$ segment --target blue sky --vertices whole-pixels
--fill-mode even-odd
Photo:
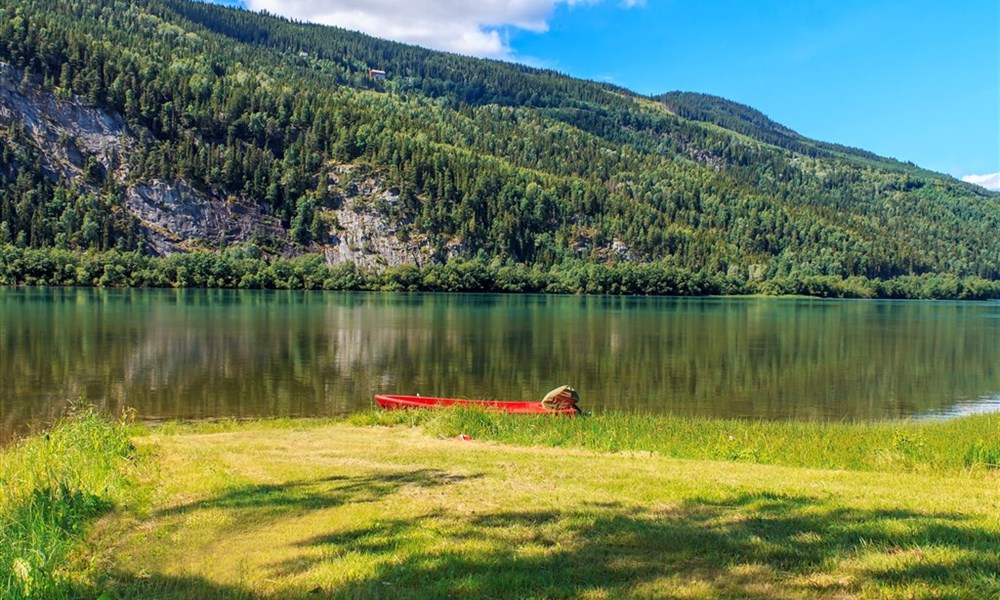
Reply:
[[[244,0],[249,7],[304,20],[338,25],[410,43],[479,56],[488,56],[551,68],[576,77],[608,81],[647,95],[679,90],[714,94],[758,108],[773,119],[809,137],[859,147],[955,176],[1000,173],[1000,1],[986,0],[614,0]]]

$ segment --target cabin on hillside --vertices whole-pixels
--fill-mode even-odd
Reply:
[[[370,78],[380,80],[384,80],[386,77],[386,73],[384,70],[374,69],[370,69],[368,74]]]

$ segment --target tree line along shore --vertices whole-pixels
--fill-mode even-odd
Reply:
[[[202,252],[155,257],[135,252],[80,253],[52,248],[28,249],[0,244],[0,285],[186,288],[290,289],[320,290],[532,293],[688,296],[729,295],[796,295],[836,298],[933,299],[985,300],[1000,298],[1000,281],[935,273],[903,275],[887,279],[798,274],[756,279],[743,274],[719,274],[693,270],[666,262],[612,264],[570,261],[546,268],[487,258],[484,254],[473,258],[454,258],[442,263],[408,264],[368,271],[348,262],[330,265],[322,255],[308,254],[290,258],[263,257],[251,247],[237,248],[218,253]]]

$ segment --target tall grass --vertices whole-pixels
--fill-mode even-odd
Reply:
[[[851,423],[785,422],[714,419],[620,413],[605,413],[584,418],[554,418],[547,416],[512,416],[478,410],[463,409],[443,411],[400,411],[364,414],[353,419],[358,424],[404,425],[423,427],[430,434],[449,437],[465,434],[475,438],[520,445],[581,448],[605,452],[650,452],[674,458],[737,461],[788,466],[846,470],[927,472],[968,470],[985,471],[1000,469],[1000,414],[980,415],[940,422],[873,422]]]
[[[129,501],[135,492],[135,451],[129,440],[127,423],[110,423],[91,408],[79,409],[61,420],[47,433],[30,437],[8,448],[0,450],[0,598],[11,600],[23,598],[59,598],[71,595],[71,581],[68,562],[88,523],[97,517]]]

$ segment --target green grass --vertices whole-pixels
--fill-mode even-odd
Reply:
[[[0,598],[11,600],[22,598],[57,598],[70,596],[78,569],[71,568],[70,559],[79,548],[86,527],[98,517],[130,502],[137,494],[132,463],[134,451],[126,424],[109,422],[90,409],[82,409],[63,419],[50,432],[29,438],[0,452]]]
[[[119,598],[532,598],[1000,598],[1000,477],[990,469],[958,469],[948,473],[808,469],[728,461],[680,460],[642,452],[606,453],[574,448],[523,447],[455,439],[439,416],[404,413],[386,416],[396,427],[359,427],[318,422],[234,423],[155,430],[135,443],[156,453],[161,473],[154,508],[139,530],[115,548],[116,565],[87,592]],[[510,428],[530,427],[519,418]],[[599,419],[575,427],[596,427]]]
[[[1000,469],[1000,414],[980,415],[940,422],[882,422],[838,423],[726,420],[617,413],[609,413],[583,418],[553,418],[546,416],[527,416],[512,418],[501,414],[471,410],[368,412],[353,417],[351,422],[361,425],[396,425],[420,426],[433,435],[450,438],[465,433],[474,438],[518,445],[579,448],[605,452],[649,452],[675,458],[731,461],[799,467],[869,471],[929,472]]]
[[[39,489],[44,509],[4,511],[4,537],[29,513],[73,507],[75,526],[55,528],[59,549],[49,553],[42,537],[22,536],[17,557],[48,554],[48,581],[25,591],[24,578],[6,557],[2,597],[203,598],[334,598],[735,598],[955,598],[1000,599],[1000,471],[995,465],[999,420],[993,415],[933,423],[838,424],[768,423],[609,414],[581,419],[517,418],[471,411],[368,413],[343,421],[284,419],[256,422],[171,423],[143,429],[105,423],[90,412],[2,453],[3,481],[22,491],[4,497],[4,508],[29,505]],[[80,494],[63,494],[52,481],[71,481]]]

